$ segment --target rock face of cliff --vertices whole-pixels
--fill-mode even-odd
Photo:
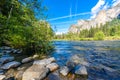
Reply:
[[[70,29],[69,27],[69,32],[76,33],[77,33],[84,29],[90,29],[92,27],[98,27],[96,26],[100,27],[101,23],[103,25],[107,22],[109,22],[113,20],[115,18],[120,18],[120,2],[119,4],[113,7],[106,10],[101,10],[94,19],[88,20],[78,20],[77,24],[71,25]]]

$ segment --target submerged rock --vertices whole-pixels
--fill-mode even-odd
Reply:
[[[81,65],[78,65],[77,67],[76,65],[75,74],[82,75],[88,75],[86,67]]]
[[[2,63],[2,64],[7,62],[15,60],[14,59],[14,57],[3,57],[1,58],[0,59],[0,63]]]
[[[35,65],[33,65],[24,72],[23,75],[22,80],[40,80],[44,79],[47,75],[49,71],[49,69],[43,66],[37,65],[33,64]]]
[[[34,60],[33,59],[32,57],[27,57],[29,58],[24,58],[22,61],[22,63],[26,63]]]
[[[2,46],[1,49],[4,50],[10,50],[12,48],[7,46]]]
[[[16,52],[18,54],[22,53],[22,50],[18,49],[13,49],[13,53],[15,54]]]
[[[12,51],[13,50],[6,50],[5,53],[10,54]]]
[[[68,61],[67,63],[66,61],[66,66],[71,69],[72,69],[77,65],[73,62]]]
[[[54,71],[54,70],[58,69],[59,65],[58,67],[58,64],[54,63],[50,63],[52,64],[48,64],[46,67],[50,69],[50,71]]]
[[[65,66],[60,69],[60,73],[64,76],[67,76],[70,71],[70,69],[66,66]]]
[[[45,80],[63,80],[59,75],[59,73],[55,71],[55,72],[49,74]]]
[[[12,62],[7,63],[2,66],[1,68],[3,69],[7,69],[14,68],[20,65],[21,63],[16,61],[12,61]]]
[[[4,70],[0,70],[0,75],[4,74]]]
[[[20,54],[22,53],[22,50],[18,50],[17,53]]]

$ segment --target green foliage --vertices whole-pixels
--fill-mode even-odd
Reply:
[[[102,31],[97,32],[94,36],[94,40],[104,40],[105,35],[104,34]]]
[[[41,5],[42,3],[43,2],[36,0],[17,0],[1,0],[0,5],[0,45],[7,45],[16,48],[23,49],[26,54],[29,53],[35,53],[42,54],[49,53],[49,52],[52,48],[51,42],[49,41],[53,38],[52,37],[54,34],[53,30],[51,28],[49,23],[45,21],[43,21],[43,17],[44,19],[45,17],[43,13],[44,13],[44,8],[46,8]],[[36,10],[41,12],[38,14],[36,13],[39,13],[34,11]],[[36,20],[39,19],[40,19],[40,21]]]

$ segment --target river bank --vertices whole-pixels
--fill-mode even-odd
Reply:
[[[27,56],[20,57],[20,54],[22,55],[22,50],[19,50],[19,49],[13,49],[14,48],[8,47],[8,46],[4,46],[0,48],[0,54],[1,54],[1,57],[0,57],[0,80],[32,80],[35,79],[35,80],[43,80],[44,79],[44,80],[53,80],[51,77],[52,76],[54,77],[54,80],[57,80],[60,79],[61,80],[61,79],[63,80],[62,77],[61,78],[59,74],[61,74],[61,76],[67,77],[68,73],[70,77],[70,74],[69,73],[74,70],[75,74],[72,73],[72,75],[78,74],[78,75],[87,76],[88,74],[87,74],[87,70],[86,68],[85,65],[88,65],[88,63],[84,61],[82,61],[82,63],[78,65],[78,62],[76,63],[76,62],[74,62],[74,58],[76,58],[77,57],[79,59],[79,57],[77,57],[77,56],[73,57],[73,59],[71,58],[71,60],[70,60],[66,63],[66,66],[61,66],[56,63],[56,59],[53,57],[46,56],[46,58],[43,58],[43,59],[38,59],[39,56],[38,55],[29,56],[28,58]],[[19,56],[13,56],[13,54],[16,54],[17,55],[18,54]],[[53,74],[58,74],[59,76],[56,75],[56,76],[53,76]],[[81,58],[81,60],[84,60]],[[19,58],[18,60],[17,58]],[[48,57],[49,57],[49,58]],[[21,60],[20,59],[21,59]],[[77,59],[76,59],[77,60]],[[87,64],[86,63],[87,63]],[[74,69],[75,69],[75,70]],[[34,75],[33,75],[34,74]],[[74,78],[74,77],[73,78]]]
[[[63,39],[53,39],[53,41],[97,41],[93,39],[95,38],[79,38],[69,39],[65,38]],[[102,40],[105,41],[113,41],[120,40],[120,37],[118,36],[108,36],[110,37],[106,37]],[[99,41],[99,40],[98,39],[98,41]],[[101,41],[101,40],[100,39],[100,41]]]
[[[2,76],[0,76],[1,77],[6,79],[2,79],[4,80],[30,80],[28,79],[33,78],[36,80],[81,80],[100,80],[98,79],[107,80],[119,80],[120,76],[120,53],[120,41],[54,41],[53,44],[55,47],[53,52],[47,56],[43,58],[39,59],[35,57],[39,57],[36,55],[31,56],[22,58],[21,60],[17,61],[11,56],[13,58],[10,58],[8,55],[5,59],[11,59],[13,60],[6,60],[9,61],[1,65],[1,71],[0,71]],[[9,66],[3,66],[5,65],[11,65]],[[36,75],[31,75],[34,73]],[[9,52],[8,50],[5,51]],[[13,54],[13,51],[12,53],[9,54]],[[2,58],[3,60],[2,56],[0,59]]]

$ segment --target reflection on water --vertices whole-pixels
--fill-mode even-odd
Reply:
[[[97,70],[95,70],[92,68],[88,70],[89,75],[88,80],[101,80],[99,79],[104,80],[119,80],[120,78],[120,41],[56,41],[54,42],[55,50],[52,54],[56,59],[58,64],[61,66],[65,65],[66,61],[73,55],[78,54],[83,55],[83,57],[87,59],[88,62],[95,66],[96,65],[99,69],[99,65],[103,65],[111,68],[118,71],[118,73],[113,73],[109,75],[106,74],[104,70],[95,69]],[[109,71],[108,73],[110,73]]]

